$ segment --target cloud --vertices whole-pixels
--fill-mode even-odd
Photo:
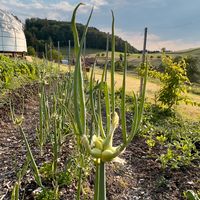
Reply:
[[[29,8],[36,9],[40,9],[44,7],[40,1],[33,1],[30,3],[23,3],[22,1],[18,0],[2,0],[1,4],[3,4],[1,5],[7,8],[7,10],[12,10],[10,9],[16,10],[13,8],[20,9],[20,8],[27,9],[31,9]]]
[[[166,4],[166,2],[161,0],[130,0],[132,1],[128,0],[108,0],[109,3],[107,3],[113,6],[111,7],[116,7],[120,9],[125,6],[129,6],[134,9],[140,7],[156,7],[165,6]]]
[[[49,1],[47,0],[31,0],[27,1],[21,0],[1,0],[1,9],[7,10],[16,15],[23,20],[27,18],[33,17],[46,18],[61,20],[66,20],[66,18],[70,18],[73,10],[77,4],[78,1],[66,0]],[[91,9],[92,5],[96,11],[101,12],[104,7],[106,6],[114,8],[114,7],[118,7],[121,9],[122,5],[127,7],[130,3],[130,6],[136,5],[140,5],[146,3],[158,2],[158,0],[136,0],[129,2],[131,1],[125,0],[83,0],[81,1],[87,5],[83,6],[82,7],[79,11],[80,14],[84,14],[88,13]]]
[[[188,41],[181,39],[170,39],[166,40],[161,37],[158,35],[150,33],[150,34],[147,35],[147,49],[150,50],[161,50],[164,46],[167,50],[171,50],[174,51],[192,48],[198,47],[200,46],[200,42],[196,42]],[[142,32],[137,32],[125,31],[121,29],[115,29],[115,35],[117,35],[123,39],[124,40],[126,40],[135,47],[140,50],[142,50],[143,46],[144,38],[144,33]],[[106,32],[110,32],[110,29],[108,28],[101,28],[102,31]]]
[[[108,5],[108,2],[105,0],[90,0],[90,4],[93,5],[94,5],[94,7],[98,9],[99,8],[102,6]]]
[[[56,3],[55,2],[51,3],[44,0],[33,0],[27,3],[21,0],[1,0],[1,9],[7,10],[16,15],[22,18],[21,20],[25,20],[26,18],[33,17],[47,18],[61,20],[65,20],[67,16],[68,18],[71,17],[71,14],[76,5],[65,0],[62,0]],[[84,9],[80,9],[78,13],[84,13],[88,11],[89,7],[87,5]],[[103,5],[103,0],[101,5],[96,3],[97,6]]]
[[[49,2],[46,0],[30,0],[29,2],[25,2],[22,0],[1,0],[1,9],[7,10],[16,15],[23,21],[27,18],[34,17],[45,18],[61,20],[66,20],[66,18],[71,18],[71,15],[73,10],[77,4],[77,2],[63,0],[51,2]],[[106,0],[86,0],[84,1],[83,1],[86,5],[82,7],[79,11],[80,14],[84,14],[89,12],[90,11],[92,6],[94,6],[94,9],[98,10],[103,6],[108,5],[108,1]]]
[[[50,4],[48,8],[49,9],[55,10],[53,9],[61,11],[72,12],[75,6],[70,4],[69,3],[65,1],[61,1],[61,2],[55,4],[54,2],[54,4]]]

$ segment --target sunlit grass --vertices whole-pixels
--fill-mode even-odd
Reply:
[[[177,106],[176,105],[175,109],[177,112],[183,119],[196,122],[200,121],[200,107],[189,105],[181,104]]]
[[[133,90],[136,93],[140,92],[139,91],[140,84],[140,80],[138,76],[129,74],[127,74],[127,85],[126,90],[127,94],[132,94]],[[159,90],[160,86],[160,85],[153,82],[148,82],[147,85],[147,96],[149,100],[149,101],[153,101],[155,92]],[[123,75],[119,73],[116,72],[115,77],[115,88],[116,90],[121,88],[123,77]],[[98,80],[100,80],[102,72],[102,70],[98,68],[98,69],[95,70],[95,78]],[[107,81],[109,85],[110,82],[110,73],[108,70],[108,77]]]
[[[177,105],[174,107],[178,114],[186,120],[197,121],[199,121],[200,119],[200,107],[197,106],[187,105],[183,103],[179,104],[181,105]],[[146,93],[147,101],[154,103],[155,101],[155,94],[159,91],[160,87],[160,85],[159,81],[151,80],[147,82],[147,89]],[[127,74],[127,85],[126,90],[127,94],[131,94],[133,90],[136,93],[140,92],[139,91],[140,78],[135,75],[131,74]],[[115,76],[115,87],[116,89],[120,89],[122,84],[123,77],[122,74],[118,73],[116,73]],[[189,93],[188,96],[191,100],[196,102],[200,102],[200,95],[192,94],[194,93]],[[101,75],[103,71],[103,70],[99,68],[95,70],[95,77],[98,81],[99,80],[101,79]],[[110,82],[110,73],[108,70],[108,81],[107,79],[108,85]]]

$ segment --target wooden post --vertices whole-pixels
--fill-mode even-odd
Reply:
[[[58,40],[58,62],[59,74],[60,72],[60,42]]]
[[[52,42],[50,42],[50,61],[52,62],[53,61],[52,54]]]
[[[86,64],[85,60],[86,54],[86,36],[84,39],[84,53],[83,51],[84,62],[83,60],[84,64],[83,64],[85,71],[86,69]]]
[[[68,55],[68,63],[70,66],[71,63],[70,58],[71,54],[70,56],[71,52],[71,44],[69,39],[68,44],[69,44]]]
[[[147,35],[147,27],[145,27],[144,32],[144,41],[143,45],[142,60],[142,65],[144,68],[145,63],[146,51]],[[140,98],[142,96],[142,92],[144,79],[142,75],[140,81]]]
[[[69,64],[68,55],[68,48],[66,43],[66,62],[67,60],[66,64]]]
[[[36,45],[36,57],[39,57],[38,49],[38,45]]]
[[[48,60],[47,53],[47,43],[45,43],[45,56],[46,60]]]
[[[50,41],[50,60],[51,72],[50,73],[52,77],[53,65],[53,59],[52,52],[52,48],[53,44],[52,46],[52,41]]]
[[[106,66],[105,75],[105,83],[107,80],[107,72],[108,58],[109,44],[109,33],[107,33],[107,37],[106,46],[106,55],[105,68]]]

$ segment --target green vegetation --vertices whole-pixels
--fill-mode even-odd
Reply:
[[[186,63],[187,63],[186,70],[187,68],[187,75],[190,81],[193,82],[200,83],[200,61],[198,57],[190,56],[188,56],[184,58]]]
[[[26,60],[15,59],[11,59],[5,56],[1,55],[0,56],[0,91],[2,91],[6,89],[11,89],[9,88],[17,87],[16,85],[16,83],[19,87],[20,83],[27,82],[31,80],[36,80],[39,75],[39,70],[37,66],[29,62],[24,61]]]
[[[159,73],[159,77],[163,85],[159,92],[158,97],[158,101],[160,101],[169,108],[171,108],[174,104],[178,104],[181,101],[187,101],[188,97],[186,96],[187,90],[187,85],[185,85],[190,83],[186,73],[186,63],[184,59],[181,60],[177,62],[173,62],[173,58],[164,56],[163,59],[164,72],[163,74]]]
[[[36,56],[36,54],[35,49],[31,46],[29,46],[27,50],[28,55],[32,56]]]
[[[193,49],[188,49],[180,51],[176,51],[171,53],[172,54],[183,56],[190,56],[199,57],[200,53],[200,48],[191,48]]]
[[[48,50],[47,54],[47,58],[52,61],[60,62],[63,58],[62,54],[57,51],[56,49],[51,49],[53,50]]]
[[[188,191],[184,192],[184,196],[188,199],[186,200],[200,200],[200,194],[196,194],[195,192],[191,190],[186,190]]]
[[[57,47],[57,43],[59,40],[60,44],[60,47],[67,47],[68,45],[68,40],[72,41],[71,42],[71,46],[73,47],[74,45],[74,41],[70,22],[42,19],[36,18],[32,18],[30,19],[26,19],[25,26],[25,33],[27,41],[28,46],[32,46],[38,52],[45,52],[45,43],[49,44],[53,44],[54,47]],[[89,27],[88,30],[87,34],[86,41],[87,48],[98,49],[106,49],[107,33],[99,31],[99,30],[93,27]],[[123,51],[124,49],[124,43],[125,41],[121,39],[122,38],[116,36],[116,50],[119,51]],[[84,25],[77,23],[77,28],[79,36],[82,36],[84,29]],[[127,45],[128,47],[128,51],[132,53],[134,52],[138,52],[139,51],[128,43]],[[111,35],[109,35],[110,40],[109,41],[109,47],[111,47]]]
[[[140,133],[142,135],[146,138],[146,142],[149,147],[151,153],[155,146],[160,145],[162,150],[164,150],[162,154],[158,155],[154,155],[160,160],[162,168],[164,169],[168,167],[175,168],[180,168],[180,167],[192,165],[195,160],[199,158],[198,146],[200,137],[199,136],[199,122],[195,123],[185,121],[178,116],[174,111],[170,111],[167,109],[162,108],[156,105],[146,104],[144,116],[143,126]]]

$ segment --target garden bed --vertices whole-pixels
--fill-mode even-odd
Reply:
[[[137,200],[141,199],[146,200],[178,200],[183,199],[183,192],[189,189],[196,190],[194,191],[200,190],[200,186],[199,182],[200,178],[199,168],[194,166],[183,167],[174,170],[168,168],[162,170],[161,166],[154,155],[160,154],[163,150],[159,145],[155,146],[152,150],[151,154],[149,154],[149,149],[143,137],[137,137],[120,157],[123,162],[112,162],[106,166],[107,168],[107,198],[111,200],[121,200],[126,199]],[[9,102],[0,109],[0,173],[0,199],[10,199],[11,191],[16,179],[16,174],[24,163],[26,155],[26,149],[19,131],[13,124],[10,117],[10,113]],[[28,85],[13,92],[10,96],[14,104],[16,113],[20,114],[22,109],[22,96],[24,96],[24,116],[25,120],[23,124],[24,130],[28,138],[32,150],[39,167],[43,161],[44,162],[51,160],[50,146],[46,145],[45,149],[44,156],[40,156],[36,142],[36,136],[35,131],[39,116],[38,84],[33,85]],[[22,182],[21,195],[25,194],[25,199],[33,199],[32,192],[39,187],[35,183],[31,172],[28,170]],[[75,199],[77,186],[76,181],[72,181],[69,185],[59,189],[62,193],[60,199]],[[69,135],[62,149],[62,153],[59,165],[64,165],[73,151],[73,143],[71,147],[71,143],[73,140]],[[92,200],[94,180],[94,174],[90,173],[83,187],[84,191],[87,193],[86,198]],[[117,143],[120,138],[116,132],[115,142]],[[45,185],[48,185],[48,181],[43,180]],[[120,127],[117,131],[120,132]]]

